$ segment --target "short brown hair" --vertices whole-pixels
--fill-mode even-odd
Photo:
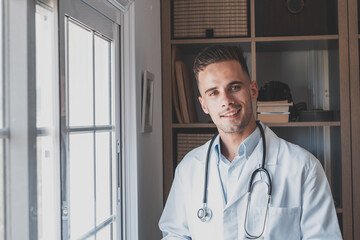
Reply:
[[[220,45],[217,45],[206,48],[197,55],[194,61],[193,70],[195,76],[198,83],[198,76],[199,72],[204,70],[208,65],[215,63],[226,61],[234,60],[239,62],[243,70],[250,76],[248,71],[248,67],[247,66],[246,61],[243,55],[243,52],[239,47],[235,46]]]

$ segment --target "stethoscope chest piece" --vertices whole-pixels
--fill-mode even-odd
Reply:
[[[203,222],[208,222],[210,221],[212,217],[212,213],[211,209],[206,206],[204,206],[198,210],[197,215],[199,219]]]

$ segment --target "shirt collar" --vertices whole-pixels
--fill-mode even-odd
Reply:
[[[259,141],[261,136],[260,131],[258,127],[256,127],[256,128],[240,145],[238,149],[238,155],[241,156],[245,156],[247,160],[250,157],[254,150],[256,146]],[[215,150],[217,154],[217,163],[218,165],[221,158],[220,141],[220,135],[218,135],[218,137],[214,140],[214,144]]]

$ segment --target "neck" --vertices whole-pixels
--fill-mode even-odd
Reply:
[[[241,131],[240,132],[230,133],[223,132],[219,130],[221,149],[222,154],[231,162],[238,154],[238,149],[241,143],[255,130],[257,126],[255,121],[251,121],[247,127]]]

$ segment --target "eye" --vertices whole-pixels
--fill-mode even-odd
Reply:
[[[211,91],[211,93],[210,91],[208,95],[211,96],[215,96],[219,93],[216,91]]]
[[[238,85],[233,85],[232,87],[231,85],[231,90],[234,91],[240,90],[242,88]]]

